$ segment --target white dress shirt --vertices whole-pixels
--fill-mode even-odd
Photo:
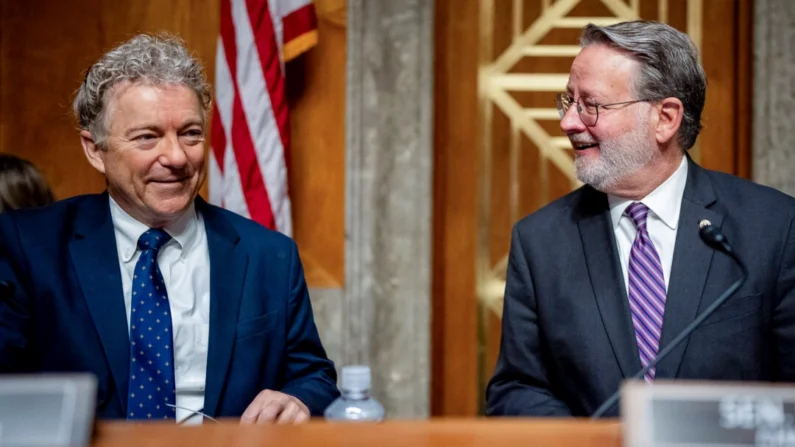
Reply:
[[[209,252],[203,219],[192,204],[188,211],[177,221],[164,229],[172,238],[158,252],[158,263],[166,286],[172,318],[175,373],[176,405],[194,410],[203,410],[204,400],[209,331],[210,293],[210,269]],[[115,233],[128,325],[130,321],[133,273],[141,252],[137,247],[138,237],[150,228],[128,215],[111,197],[110,207]],[[191,411],[178,408],[176,412],[177,421],[192,424],[200,424],[203,418],[199,415],[191,415]]]
[[[669,178],[648,195],[640,201],[650,209],[647,219],[647,230],[657,252],[662,265],[666,290],[668,289],[682,200],[687,178],[687,158],[683,156],[679,167]],[[632,219],[626,212],[626,208],[635,201],[608,194],[608,199],[613,226],[622,268],[625,285],[628,292],[628,265],[632,246],[637,234],[637,229]]]

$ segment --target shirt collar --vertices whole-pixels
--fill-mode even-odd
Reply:
[[[667,226],[673,230],[677,230],[683,194],[686,185],[688,168],[687,157],[683,156],[679,166],[673,174],[647,196],[640,200],[646,206]],[[635,201],[610,194],[608,194],[609,207],[614,230],[618,227],[620,220],[628,206]]]
[[[111,215],[115,231],[118,254],[124,263],[131,261],[137,250],[137,242],[139,238],[149,227],[135,219],[122,209],[114,199],[109,196]],[[196,240],[199,227],[198,218],[193,202],[188,209],[178,220],[164,228],[176,243],[181,252],[180,257],[184,258]]]

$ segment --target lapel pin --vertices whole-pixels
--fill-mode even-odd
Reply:
[[[706,219],[702,219],[699,223],[699,228],[703,228],[707,226],[711,225],[711,223],[710,221]]]

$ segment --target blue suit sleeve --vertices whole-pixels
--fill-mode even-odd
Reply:
[[[291,278],[290,300],[288,305],[289,323],[286,352],[288,356],[285,383],[281,391],[300,399],[309,409],[312,416],[321,416],[323,412],[339,395],[336,383],[336,372],[333,362],[329,360],[323,347],[314,321],[312,309],[303,270],[297,249],[293,244],[290,274]]]
[[[22,284],[19,280],[24,264],[24,258],[19,241],[18,231],[9,213],[2,213],[0,217],[0,373],[15,373],[24,372],[28,369],[25,354],[28,342],[28,336],[30,316],[26,295]]]

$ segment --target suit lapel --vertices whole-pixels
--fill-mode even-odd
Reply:
[[[664,347],[695,319],[701,300],[714,250],[710,248],[699,238],[699,222],[705,218],[720,229],[723,219],[722,215],[708,208],[715,202],[716,198],[710,182],[703,169],[688,159],[688,178],[683,196],[665,308],[660,347]],[[656,370],[656,378],[671,378],[676,376],[687,345],[687,340],[659,363]]]
[[[240,238],[237,232],[224,217],[220,211],[210,206],[200,198],[196,198],[196,204],[204,219],[208,242],[210,262],[210,330],[207,366],[205,400],[204,412],[209,415],[215,415],[223,392],[233,351],[242,292],[246,274],[248,258],[242,246],[238,244]]]
[[[600,315],[624,378],[633,375],[641,366],[622,273],[606,196],[586,186],[579,204],[582,215],[577,219],[590,279]]]
[[[81,288],[108,362],[113,379],[117,386],[117,396],[126,412],[126,400],[129,372],[129,335],[114,230],[109,207],[109,200],[106,193],[89,198],[87,203],[76,214],[75,235],[69,244],[70,256]]]

